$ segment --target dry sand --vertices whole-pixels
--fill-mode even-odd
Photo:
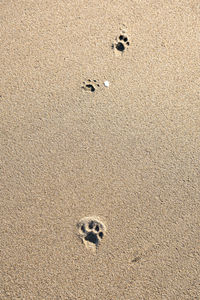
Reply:
[[[1,62],[0,96],[0,212],[1,218],[0,249],[1,253],[0,274],[0,300],[16,299],[53,300],[59,299],[102,300],[199,299],[199,246],[198,242],[200,185],[200,1],[160,0],[100,0],[23,0],[0,0],[1,39],[0,44]],[[107,230],[95,252],[80,240],[78,224],[82,218],[95,216]],[[116,48],[120,34],[125,36],[123,53]],[[90,91],[85,85],[93,85],[95,92]],[[104,86],[106,79],[110,84],[109,88]]]

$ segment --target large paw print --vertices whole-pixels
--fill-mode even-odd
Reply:
[[[123,53],[129,46],[130,44],[129,39],[127,35],[123,29],[120,34],[115,40],[115,41],[112,45],[112,49],[113,49],[119,53]]]
[[[93,250],[91,251],[96,251],[105,234],[106,228],[104,224],[98,219],[94,217],[87,217],[82,219],[81,219],[78,224],[79,235],[87,248]]]
[[[83,82],[82,89],[84,89],[86,91],[95,92],[96,88],[100,86],[97,80],[92,80],[88,79],[88,80]]]

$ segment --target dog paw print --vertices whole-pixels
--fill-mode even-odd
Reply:
[[[129,39],[125,31],[123,29],[120,34],[115,40],[115,41],[112,45],[112,49],[113,49],[119,53],[123,53],[129,46],[130,44]]]
[[[106,229],[105,225],[97,218],[93,217],[87,217],[82,219],[81,219],[78,224],[79,235],[83,242],[86,247],[94,252],[96,251],[105,235]]]
[[[84,89],[86,91],[95,92],[96,88],[100,86],[97,80],[92,80],[88,79],[88,80],[83,82],[82,89]]]

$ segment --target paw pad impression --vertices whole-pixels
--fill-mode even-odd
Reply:
[[[100,86],[98,82],[96,81],[98,80],[92,80],[88,79],[88,80],[83,82],[82,88],[86,91],[95,92],[96,88]]]
[[[122,53],[128,48],[130,44],[129,39],[125,31],[123,30],[122,30],[119,36],[115,39],[115,43],[113,45],[112,43],[112,48],[117,51],[117,52]]]
[[[97,218],[95,217],[86,217],[82,219],[81,219],[78,224],[77,226],[79,231],[79,235],[86,247],[87,248],[95,252],[100,244],[102,240],[104,237],[106,229],[105,225]]]

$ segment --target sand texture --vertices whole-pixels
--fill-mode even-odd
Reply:
[[[200,188],[200,0],[194,0],[32,0],[0,0],[0,219],[0,300],[94,300],[200,300],[199,214]]]

